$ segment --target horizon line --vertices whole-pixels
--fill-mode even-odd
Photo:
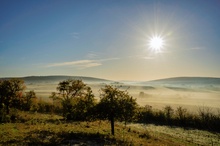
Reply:
[[[132,82],[142,81],[144,82],[149,81],[153,81],[166,79],[179,78],[220,78],[220,75],[219,77],[213,76],[174,76],[170,77],[158,78],[147,80],[125,80],[121,79],[123,80],[118,80],[103,78],[91,76],[75,75],[29,75],[25,76],[12,76],[4,77],[0,77],[0,79],[15,78],[20,78],[35,77],[57,77],[55,76],[59,77],[63,76],[70,77],[82,77],[93,78],[106,80],[113,81],[117,81]]]

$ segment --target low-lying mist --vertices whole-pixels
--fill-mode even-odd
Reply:
[[[97,100],[99,100],[100,90],[103,87],[108,84],[115,86],[123,90],[127,90],[133,97],[137,99],[137,103],[141,106],[149,105],[155,107],[153,108],[161,109],[168,105],[172,106],[174,108],[181,106],[186,108],[191,111],[196,111],[200,107],[211,107],[215,112],[220,106],[220,88],[219,84],[180,84],[157,83],[157,84],[148,82],[144,84],[140,83],[131,83],[113,82],[100,80],[99,82],[90,80],[90,81],[85,82],[91,87],[94,94]],[[56,88],[59,82],[60,81],[47,81],[45,82],[30,82],[26,83],[27,90],[34,90],[39,98],[42,100],[50,101],[49,97],[52,92],[56,92]]]

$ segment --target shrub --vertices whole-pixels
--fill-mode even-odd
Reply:
[[[171,124],[174,112],[173,108],[170,106],[166,106],[164,109],[164,113],[167,124]]]
[[[178,108],[177,106],[176,112],[176,116],[179,126],[185,126],[186,122],[187,113],[187,109],[184,108],[180,106]]]
[[[136,116],[137,121],[139,122],[148,123],[152,122],[153,118],[155,117],[154,114],[153,109],[152,111],[152,106],[146,105],[147,106],[138,108]]]

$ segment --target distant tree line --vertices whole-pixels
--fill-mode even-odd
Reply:
[[[137,104],[135,99],[125,90],[121,90],[120,88],[109,84],[100,89],[100,101],[96,100],[91,88],[81,80],[65,80],[58,83],[57,92],[52,92],[50,98],[53,102],[46,102],[38,99],[34,91],[25,92],[25,86],[24,81],[17,79],[11,79],[9,80],[0,80],[0,122],[14,122],[18,116],[17,111],[21,110],[26,111],[46,113],[57,114],[62,114],[65,120],[78,121],[109,120],[111,127],[111,132],[114,136],[114,125],[115,121],[124,122],[125,126],[129,122],[135,122],[148,124],[149,123],[164,125],[186,127],[210,130],[220,132],[220,111],[217,113],[212,113],[210,109],[204,107],[199,109],[197,114],[193,114],[187,111],[187,109],[180,107],[174,110],[170,105],[161,110],[154,109],[150,106],[141,107]]]
[[[160,110],[156,109],[153,109],[152,106],[147,105],[144,107],[139,107],[137,114],[136,112],[136,117],[135,122],[149,124],[156,124],[161,125],[176,126],[186,128],[191,128],[202,129],[211,131],[220,132],[220,109],[217,113],[212,112],[211,108],[209,107],[200,107],[197,112],[198,113],[192,113],[188,111],[187,110],[187,109],[180,106],[175,109],[175,110],[170,106],[165,106],[164,109]]]

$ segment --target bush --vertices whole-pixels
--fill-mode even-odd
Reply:
[[[174,112],[173,108],[170,106],[166,106],[164,109],[164,113],[166,121],[166,122],[168,125],[171,124]]]
[[[136,115],[136,118],[137,122],[149,123],[153,121],[153,118],[155,118],[154,113],[152,107],[153,106],[145,105],[147,106],[138,108]]]
[[[4,105],[3,103],[0,109],[0,122],[4,123],[5,122],[9,122],[10,120],[9,115],[7,115],[5,106]]]
[[[53,105],[52,104],[48,102],[40,101],[39,103],[38,101],[38,106],[37,111],[43,113],[52,113]]]
[[[179,126],[186,126],[187,113],[187,109],[184,108],[180,106],[180,107],[177,108],[175,112],[176,112],[176,116]]]

